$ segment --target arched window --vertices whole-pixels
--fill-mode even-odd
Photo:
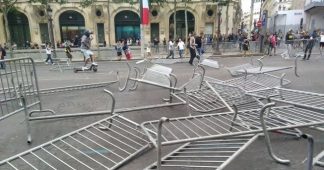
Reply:
[[[25,14],[15,10],[13,10],[9,12],[7,16],[8,20],[8,24],[9,26],[11,39],[12,43],[16,43],[17,45],[17,47],[25,47],[26,43],[26,41],[29,41],[30,43],[30,31],[28,19]]]
[[[281,11],[281,5],[279,5],[278,10]]]
[[[126,10],[118,13],[115,17],[115,36],[116,40],[120,40],[121,39],[125,40],[129,38],[132,38],[134,41],[132,42],[135,42],[136,39],[140,39],[140,18],[138,14],[132,11]]]
[[[80,13],[75,11],[70,10],[62,13],[59,18],[60,28],[61,36],[61,40],[64,42],[68,40],[69,41],[73,43],[75,44],[73,45],[79,45],[79,42],[74,42],[77,41],[78,41],[82,34],[85,29],[85,23],[84,18]]]
[[[169,19],[169,32],[170,38],[177,38],[179,37],[183,39],[186,37],[185,32],[186,34],[185,25],[185,12],[184,10],[180,10],[176,12],[176,36],[178,37],[174,37],[174,14],[171,14],[170,18]],[[194,16],[191,12],[187,11],[188,32],[189,33],[194,31],[195,29],[195,20]]]

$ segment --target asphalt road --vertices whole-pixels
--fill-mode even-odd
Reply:
[[[19,153],[89,124],[109,116],[108,115],[60,119],[52,120],[35,121],[31,123],[33,142],[29,146],[26,142],[26,131],[23,113],[19,113],[11,117],[0,122],[0,161],[15,154]],[[265,146],[263,137],[260,137],[251,145],[228,166],[224,169],[229,170],[278,170],[283,169],[287,170],[306,169],[307,142],[304,138],[298,140],[293,137],[280,134],[272,133],[271,136],[273,144],[274,150],[277,154],[292,161],[291,165],[283,165],[275,163],[268,154]],[[43,64],[37,64],[37,72],[40,88],[42,89],[82,84],[94,83],[112,81],[116,80],[116,72],[119,72],[121,83],[125,81],[127,70],[125,62],[117,62],[99,61],[99,68],[97,73],[88,72],[73,73],[72,69],[63,72],[53,71],[48,71],[51,66]],[[53,109],[58,114],[74,113],[105,110],[110,108],[111,101],[103,91],[103,88],[93,88],[95,89],[78,90],[47,95],[42,95],[41,98],[44,108]],[[324,59],[314,55],[309,61],[299,61],[298,66],[299,77],[295,77],[292,70],[286,70],[274,74],[279,75],[286,71],[286,78],[292,81],[288,88],[300,90],[304,90],[319,93],[324,93]],[[104,88],[114,93],[116,100],[116,108],[124,108],[151,105],[155,105],[163,103],[162,98],[168,98],[168,90],[148,85],[140,84],[137,90],[120,92],[118,90],[118,82]],[[122,115],[138,123],[149,120],[156,120],[163,116],[170,117],[176,117],[187,116],[186,107],[182,106],[174,106],[156,109],[151,109],[122,113]],[[234,57],[236,58],[211,58],[218,61],[221,67],[221,69],[207,68],[206,75],[219,79],[224,80],[232,78],[225,68],[236,65],[249,62],[249,58]],[[152,149],[119,169],[142,169],[155,161],[156,155],[155,149]],[[193,67],[186,62],[173,64],[168,66],[173,68],[173,73],[178,77],[178,86],[180,86],[188,80],[192,75]],[[307,128],[302,131],[304,131],[313,135],[315,140],[315,153],[318,153],[324,149],[324,137],[323,133]],[[279,66],[293,65],[293,60],[284,60],[277,56],[264,58],[265,65],[274,66]],[[163,148],[163,155],[176,148],[178,146],[168,146]],[[135,60],[130,63],[135,66]],[[82,65],[80,62],[75,65]],[[313,169],[321,169],[317,167]]]

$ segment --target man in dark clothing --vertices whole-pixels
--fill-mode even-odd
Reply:
[[[156,38],[154,38],[153,43],[155,49],[155,53],[159,53],[159,40]]]
[[[202,54],[202,37],[203,33],[200,34],[202,35],[195,37],[196,49],[200,57]]]
[[[5,48],[3,48],[0,44],[0,52],[1,60],[4,60],[6,55],[6,51]],[[5,69],[5,62],[4,61],[0,61],[0,69]]]
[[[304,38],[306,40],[306,44],[305,53],[303,59],[303,60],[307,59],[305,60],[309,60],[309,59],[311,55],[311,53],[315,43],[316,35],[317,35],[315,31],[314,32],[311,36],[308,33],[308,32],[305,33]],[[308,50],[308,56],[306,59],[307,53]]]

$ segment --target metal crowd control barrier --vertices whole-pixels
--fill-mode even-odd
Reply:
[[[181,58],[171,59],[167,59],[160,58],[152,60],[153,63],[158,64],[172,64],[179,63],[184,61],[185,60]]]
[[[317,155],[314,159],[314,164],[319,166],[324,167],[324,149],[322,152]]]
[[[292,82],[284,78],[285,74],[284,74],[280,77],[275,76],[270,74],[265,73],[263,74],[255,74],[249,75],[242,77],[235,78],[224,81],[225,84],[229,84],[235,86],[237,86],[241,88],[246,91],[250,91],[267,88],[278,87],[285,86],[291,83]]]
[[[172,94],[174,95],[174,96],[185,103],[187,103],[189,107],[198,112],[202,112],[204,113],[218,110],[227,109],[231,111],[232,111],[230,107],[227,104],[213,88],[212,87],[211,89],[209,84],[203,83],[199,89],[199,85],[198,83],[198,88],[195,88],[191,90],[185,90],[181,92]]]
[[[62,72],[64,70],[72,70],[76,67],[75,66],[70,60],[71,59],[65,58],[55,58],[53,59],[54,63],[53,66],[49,69],[52,71],[58,71]]]
[[[170,153],[163,158],[162,159],[159,166],[163,168],[171,167],[185,169],[195,169],[193,168],[207,169],[222,170],[234,159],[244,150],[255,141],[258,137],[258,135],[246,135],[242,136],[220,139],[215,139],[211,140],[199,141],[194,142],[185,144]],[[148,170],[152,170],[157,169],[157,164],[156,162],[144,169]]]
[[[313,41],[314,45],[313,43],[312,55],[321,55],[319,56],[323,57],[323,52],[320,46],[320,42],[318,40],[314,39],[313,40],[307,39],[296,39],[298,40],[287,41],[287,51],[284,53],[287,53],[289,57],[304,56],[305,51],[307,44],[311,41]]]
[[[24,97],[26,104],[26,109],[36,108],[36,105],[40,109],[42,109],[39,93],[39,88],[38,84],[36,71],[34,62],[32,58],[21,58],[17,59],[12,59],[0,60],[0,62],[4,62],[6,66],[4,70],[0,70],[0,101],[1,99],[0,109],[1,111],[0,120],[2,120],[23,110],[24,110],[24,106],[22,105],[21,96],[25,96]]]
[[[297,90],[276,87],[274,88],[267,88],[267,89],[248,92],[247,95],[255,96],[256,97],[261,98],[265,98],[263,99],[269,98],[273,101],[276,101],[294,105],[313,109],[324,111],[324,94],[315,93]]]
[[[227,84],[214,82],[207,82],[205,83],[210,84],[210,87],[216,91],[226,103],[232,107],[233,107],[234,111],[236,112],[240,110],[244,110],[259,109],[261,108],[265,105],[257,99],[251,96],[246,95],[244,90],[239,87]]]
[[[274,107],[275,103],[268,103],[261,109],[241,111],[236,114],[231,112],[205,115],[194,116],[174,118],[149,121],[142,123],[141,126],[152,142],[159,150],[162,146],[159,144],[166,145],[209,139],[213,139],[241,135],[258,133],[263,132],[265,136],[268,151],[271,157],[280,163],[287,164],[290,160],[284,160],[279,158],[273,154],[268,131],[281,130],[302,127],[306,127],[324,124],[324,116],[322,113],[313,111],[307,109],[290,106]]]
[[[138,124],[117,114],[112,116],[72,132],[43,144],[14,156],[0,162],[0,169],[76,169],[116,169],[132,159],[138,156],[150,148],[149,141],[146,136],[141,130]]]
[[[198,65],[207,66],[218,69],[219,67],[219,65],[217,61],[208,59],[204,59],[198,63],[200,64]]]

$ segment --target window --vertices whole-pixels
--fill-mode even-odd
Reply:
[[[286,8],[287,7],[283,6],[283,10],[286,10]]]
[[[281,5],[279,5],[278,10],[281,11]]]

